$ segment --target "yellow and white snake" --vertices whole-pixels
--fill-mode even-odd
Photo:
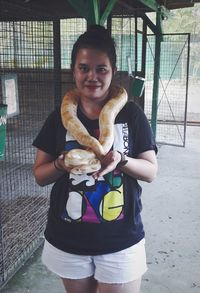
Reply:
[[[100,169],[101,165],[99,159],[107,154],[111,148],[113,144],[114,140],[114,122],[117,115],[126,103],[128,99],[127,91],[122,87],[116,86],[111,86],[109,94],[110,98],[107,102],[103,107],[100,113],[99,118],[99,128],[100,134],[99,139],[92,137],[88,132],[77,116],[77,111],[78,103],[80,95],[78,90],[76,89],[71,90],[66,93],[62,101],[61,108],[61,116],[63,125],[67,130],[74,138],[78,143],[85,147],[85,149],[74,149],[69,151],[65,153],[64,161],[66,166],[73,167],[70,171],[74,174],[82,174],[94,172]]]

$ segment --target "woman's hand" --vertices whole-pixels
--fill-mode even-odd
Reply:
[[[72,168],[72,166],[68,165],[68,167],[64,161],[64,154],[62,154],[55,160],[54,161],[54,166],[56,170],[57,168],[57,170],[62,172],[66,172],[70,173],[70,172]]]
[[[64,156],[62,153],[55,161],[55,158],[41,150],[37,150],[37,152],[35,162],[33,168],[33,173],[35,177],[36,181],[40,186],[44,186],[50,184],[54,182],[59,178],[66,172],[70,172],[71,168],[70,167],[65,165],[64,162]]]
[[[121,160],[121,156],[119,152],[115,151],[110,151],[105,155],[101,161],[101,164],[102,168],[98,171],[92,174],[93,178],[96,179],[116,169],[117,165]]]
[[[157,161],[156,155],[154,150],[149,150],[138,155],[137,158],[126,157],[127,161],[126,165],[122,167],[117,167],[121,170],[128,175],[136,179],[148,182],[152,182],[155,178],[158,170]],[[96,179],[114,170],[117,166],[117,165],[121,160],[121,156],[119,152],[115,151],[110,151],[101,161],[102,167],[99,171],[95,172],[92,176]]]

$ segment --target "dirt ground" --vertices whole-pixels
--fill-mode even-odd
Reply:
[[[142,214],[146,232],[146,245],[148,268],[148,272],[144,275],[143,280],[141,293],[200,293],[200,215],[199,211],[200,203],[200,127],[194,126],[187,126],[187,143],[185,148],[170,146],[160,146],[158,154],[159,170],[157,178],[153,183],[141,183],[143,190],[143,210]],[[0,292],[5,293],[65,293],[59,278],[50,273],[41,263],[40,257],[42,248],[39,248],[36,252],[20,270],[7,284]]]

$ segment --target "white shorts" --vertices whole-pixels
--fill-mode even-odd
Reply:
[[[141,278],[143,274],[147,271],[146,259],[145,244],[145,239],[143,239],[138,243],[131,247],[118,252],[108,254],[93,256],[78,255],[74,254],[67,253],[54,247],[46,239],[45,241],[42,256],[42,261],[48,269],[62,278],[73,279],[79,279],[86,278],[92,276],[98,281],[104,283],[116,284],[119,283],[127,283]]]
[[[147,271],[146,259],[145,244],[145,239],[142,239],[140,242],[126,249],[116,252],[107,254],[91,256],[80,255],[68,253],[58,249],[53,246],[46,240],[45,241],[42,256],[42,261],[48,269],[57,275],[62,278],[69,279],[79,279],[86,278],[92,276],[98,281],[104,283],[108,283],[112,284],[117,283],[127,283],[141,278],[143,274]]]

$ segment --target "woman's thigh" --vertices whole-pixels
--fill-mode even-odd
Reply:
[[[130,284],[134,285],[133,281],[140,279],[147,270],[146,260],[145,245],[145,240],[143,239],[138,243],[128,248],[115,253],[107,254],[96,256],[94,256],[94,262],[95,266],[94,277],[99,283],[106,284],[120,284],[120,287],[122,287],[122,284],[128,284],[126,287],[130,287],[129,284]]]
[[[79,279],[74,279],[76,280],[70,279],[62,279],[65,288],[67,293],[139,293],[140,291],[141,282],[141,278],[137,280],[130,282],[122,284],[113,284],[99,283],[92,277],[87,277],[89,278]]]

